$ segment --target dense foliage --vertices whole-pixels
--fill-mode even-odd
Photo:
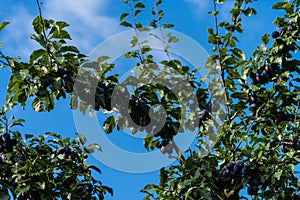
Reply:
[[[31,37],[41,45],[40,49],[33,51],[28,62],[23,62],[5,55],[1,52],[1,62],[3,67],[9,67],[12,73],[8,86],[7,101],[2,110],[5,112],[16,105],[24,106],[33,97],[32,108],[37,111],[50,111],[54,109],[55,100],[70,97],[70,107],[84,112],[104,111],[108,113],[116,112],[120,115],[109,116],[102,126],[107,133],[128,128],[133,134],[139,131],[147,131],[147,136],[144,141],[145,148],[150,151],[158,148],[163,153],[172,154],[174,149],[178,155],[179,164],[160,169],[160,185],[148,184],[142,191],[146,195],[144,199],[233,199],[246,198],[246,193],[254,199],[299,199],[300,183],[294,168],[300,163],[299,112],[300,101],[299,88],[299,64],[300,2],[296,0],[274,3],[273,8],[285,11],[284,16],[278,16],[274,22],[276,30],[262,36],[262,41],[252,55],[246,55],[238,46],[239,37],[243,34],[242,19],[257,13],[251,6],[252,0],[236,0],[230,12],[231,20],[219,22],[219,8],[225,0],[213,0],[213,11],[209,13],[213,18],[215,23],[213,27],[208,29],[208,41],[212,46],[211,54],[206,66],[211,72],[200,80],[195,75],[198,69],[183,65],[179,60],[172,58],[169,48],[180,39],[169,32],[175,25],[163,22],[164,11],[159,8],[163,1],[144,2],[136,0],[124,0],[130,11],[120,15],[120,25],[135,30],[136,34],[128,43],[138,49],[126,53],[123,58],[134,60],[136,77],[130,76],[125,83],[119,83],[119,74],[108,73],[116,66],[108,62],[105,54],[95,61],[89,61],[76,47],[68,45],[67,41],[71,37],[65,29],[68,25],[66,22],[43,19],[38,0],[40,14],[32,22],[35,33]],[[4,123],[0,140],[1,162],[1,182],[2,196],[8,198],[8,190],[20,199],[49,198],[102,198],[106,191],[111,192],[110,188],[103,186],[91,176],[91,169],[100,170],[96,167],[87,165],[85,161],[88,152],[97,145],[85,147],[85,138],[80,134],[79,140],[65,139],[54,133],[47,133],[43,136],[37,137],[25,135],[26,144],[20,133],[9,129],[4,113],[1,118]],[[154,35],[163,41],[166,60],[158,60],[154,57],[151,45],[146,41],[140,41],[139,34],[152,29],[160,30],[161,35]],[[173,140],[181,132],[198,130],[197,148],[186,152],[179,150]],[[211,125],[218,121],[225,115],[225,119],[219,126],[215,145],[211,148],[205,149],[206,144],[203,138]],[[179,86],[182,79],[173,78],[171,82],[157,82],[156,77],[160,74],[160,80],[168,79],[169,73],[178,72],[190,84],[175,94],[170,85]],[[209,89],[202,83],[212,75],[220,74],[220,79],[212,79],[215,84],[211,90],[217,91],[218,95],[210,96]],[[163,113],[152,113],[150,107],[158,104],[165,109]],[[139,18],[140,14],[149,11],[152,20],[148,22]],[[113,97],[118,95],[126,98],[128,102],[119,101]],[[9,23],[3,22],[0,26],[0,30]],[[223,106],[225,111],[212,109]],[[195,95],[196,99],[189,99],[191,93]],[[204,155],[200,152],[204,149],[208,152]],[[13,121],[12,126],[22,121]],[[225,89],[218,92],[220,85]],[[162,121],[166,122],[159,130]]]

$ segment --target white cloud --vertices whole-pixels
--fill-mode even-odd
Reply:
[[[28,10],[25,6],[22,5],[11,7],[6,4],[8,13],[11,13],[11,15],[3,16],[2,14],[3,21],[8,21],[10,22],[1,33],[1,40],[4,44],[3,51],[8,55],[14,57],[19,56],[22,58],[27,59],[32,49],[36,48],[37,46],[34,41],[30,40],[30,34],[33,32],[31,27],[31,23],[34,16],[30,14]]]
[[[207,12],[209,12],[213,11],[213,6],[212,1],[208,0],[185,0],[186,3],[191,4],[193,11],[197,16],[202,17],[207,17]],[[233,0],[229,0],[227,1],[226,1],[222,4],[218,4],[217,6],[217,10],[218,10],[220,14],[221,20],[229,20],[230,18],[230,11],[233,7],[235,1]]]
[[[72,40],[70,43],[78,47],[83,52],[87,54],[99,43],[113,34],[120,32],[121,29],[119,25],[118,17],[110,16],[107,10],[112,2],[108,0],[84,0],[86,1],[78,0],[53,0],[49,1],[43,1],[42,10],[43,17],[52,19],[65,21],[71,25],[67,29],[70,33]],[[39,13],[35,3],[30,4],[20,3],[16,4],[9,1],[4,1],[2,6],[6,8],[6,12],[0,13],[1,21],[9,21],[10,23],[0,34],[0,43],[6,43],[2,50],[8,55],[15,56],[13,57],[19,56],[25,60],[28,60],[30,54],[34,49],[39,48],[38,44],[34,41],[30,39],[30,35],[34,32],[31,24],[34,17]]]
[[[70,24],[69,30],[72,38],[73,39],[72,43],[77,46],[86,53],[87,53],[96,45],[104,39],[120,31],[119,22],[117,18],[111,17],[105,12],[108,5],[110,1],[104,0],[84,0],[86,1],[78,0],[53,0],[49,1],[45,1],[44,10],[44,14],[46,18],[52,18],[56,20],[61,20],[65,21]]]
[[[193,10],[197,15],[201,14],[202,15],[203,13],[207,13],[208,10],[210,5],[210,2],[206,0],[185,0],[185,2],[191,4],[191,6]]]

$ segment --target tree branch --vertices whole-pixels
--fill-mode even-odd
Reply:
[[[50,42],[47,36],[45,29],[46,29],[43,17],[42,15],[41,4],[39,0],[36,0],[37,6],[38,6],[39,16],[41,20],[42,26],[43,24],[43,28],[42,32],[46,42],[46,51],[50,58],[49,63],[50,61],[50,65],[51,69],[53,65],[52,61],[53,57],[54,57],[52,53],[49,49],[49,46],[48,46]]]
[[[221,76],[222,80],[225,90],[225,103],[226,115],[230,123],[231,119],[229,111],[229,106],[227,105],[228,101],[228,94],[226,89],[225,76],[225,70],[221,63],[222,58],[220,45],[219,32],[218,19],[216,13],[214,16],[214,20],[215,24],[216,32],[215,34],[217,39],[217,45],[216,43],[217,48],[217,52],[218,56],[217,60],[217,64],[220,68],[221,72]],[[217,5],[215,0],[213,0],[213,5],[215,14],[217,11]]]

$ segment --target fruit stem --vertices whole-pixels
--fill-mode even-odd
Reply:
[[[184,156],[182,155],[182,151],[179,149],[174,140],[171,140],[171,141],[178,156],[178,157],[180,164],[183,164],[185,160]]]

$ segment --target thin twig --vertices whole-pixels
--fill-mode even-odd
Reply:
[[[50,68],[52,68],[53,64],[52,62],[53,56],[50,50],[49,51],[49,46],[48,46],[50,42],[47,36],[45,29],[46,29],[43,17],[42,15],[41,4],[39,1],[40,0],[36,0],[37,6],[38,6],[39,14],[39,15],[43,28],[42,32],[45,39],[46,44],[45,49],[46,47],[46,51],[50,58]]]
[[[139,36],[138,29],[136,26],[137,22],[136,17],[134,14],[134,9],[132,5],[130,0],[128,2],[129,8],[130,6],[131,16],[134,23],[134,27],[133,28],[135,32],[137,38],[137,42],[139,50],[138,54],[139,58],[139,59],[144,66],[144,55],[142,53],[142,46],[139,40]]]
[[[162,39],[162,41],[165,46],[165,51],[168,58],[168,61],[172,60],[170,58],[169,51],[167,49],[168,45],[165,40],[166,38],[166,37],[163,30],[160,18],[159,17],[159,13],[157,5],[155,1],[156,0],[153,0],[154,7],[153,5],[153,8],[155,9],[153,9],[157,17],[157,21],[160,32]]]
[[[297,103],[297,107],[294,117],[294,127],[296,127],[297,115],[297,113],[299,113],[300,102],[300,98],[299,98]],[[299,136],[299,133],[297,128],[296,132],[296,136]]]
[[[4,58],[7,62],[6,64],[5,62],[1,60],[0,62],[8,66],[12,66],[10,64],[10,62],[7,56],[5,56],[0,50],[0,56]]]
[[[171,140],[171,141],[178,156],[179,161],[181,165],[184,164],[185,159],[183,155],[182,154],[182,153],[176,144],[174,140]]]
[[[227,104],[228,102],[228,96],[226,88],[225,79],[225,70],[221,63],[221,59],[222,57],[220,47],[219,31],[217,15],[215,14],[214,18],[216,31],[215,36],[216,34],[217,42],[217,52],[218,54],[217,63],[219,66],[221,71],[221,75],[222,81],[224,85],[225,89],[225,104],[226,114],[229,121],[231,120],[231,118],[229,112],[229,108]],[[215,13],[217,12],[217,7],[216,2],[217,1],[213,0],[213,4],[214,10]]]

